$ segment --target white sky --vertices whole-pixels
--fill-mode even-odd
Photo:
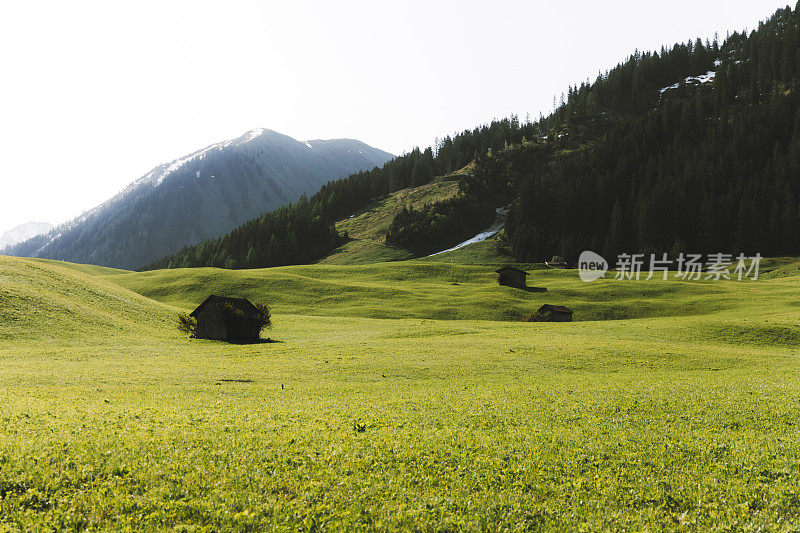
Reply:
[[[752,28],[788,0],[674,0],[659,3],[641,0],[477,1],[358,1],[316,2],[223,0],[147,1],[6,1],[0,4],[0,233],[30,219],[61,223],[100,203],[156,165],[255,127],[271,128],[299,139],[350,137],[398,154],[448,134],[515,113],[534,117],[552,108],[553,97],[625,59],[634,49],[649,50],[698,37],[724,36],[728,30]]]

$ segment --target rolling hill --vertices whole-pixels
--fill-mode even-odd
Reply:
[[[58,339],[59,344],[68,345],[90,337],[100,341],[137,333],[160,336],[162,332],[169,332],[174,311],[166,306],[105,280],[100,276],[124,272],[109,268],[52,261],[0,256],[0,340],[29,342]]]
[[[222,235],[246,221],[316,191],[327,182],[379,166],[391,159],[392,155],[352,139],[298,141],[273,131],[261,128],[247,132],[240,137],[209,146],[169,163],[159,165],[111,199],[74,220],[59,226],[45,234],[7,248],[4,252],[10,255],[47,258],[125,268],[136,268],[187,245]]]
[[[216,530],[349,529],[437,529],[445,523],[458,530],[516,529],[525,524],[548,530],[716,528],[769,529],[800,520],[796,408],[800,395],[796,371],[800,332],[797,326],[798,260],[774,260],[766,266],[781,277],[750,282],[608,280],[585,284],[572,271],[532,270],[530,283],[548,287],[548,294],[498,287],[491,266],[415,261],[354,265],[311,265],[237,271],[209,268],[132,272],[46,260],[0,257],[0,394],[4,403],[0,438],[0,525],[10,529]],[[210,291],[268,299],[274,310],[273,342],[247,345],[188,339],[175,330],[175,312],[192,308]],[[543,301],[568,304],[577,311],[575,324],[521,323],[517,318]]]
[[[621,284],[612,279],[585,285],[573,271],[549,270],[533,264],[528,285],[546,288],[546,292],[526,291],[499,286],[496,281],[495,266],[413,260],[355,265],[302,265],[250,270],[231,270],[210,268],[174,269],[104,275],[105,279],[147,297],[175,307],[192,309],[212,293],[268,301],[276,313],[298,315],[455,320],[519,321],[546,303],[558,302],[576,311],[576,320],[605,320],[706,314],[724,309],[742,296],[733,294],[745,290],[747,286],[682,283],[676,281]]]

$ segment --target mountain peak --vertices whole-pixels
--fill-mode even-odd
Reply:
[[[229,142],[234,145],[244,144],[253,140],[259,137],[269,133],[276,133],[271,130],[264,128],[256,128],[249,130],[239,137]]]
[[[6,232],[0,235],[0,250],[7,246],[11,246],[25,241],[31,238],[45,233],[53,229],[53,225],[46,222],[38,222],[32,221],[17,226]]]
[[[108,201],[39,238],[8,247],[8,253],[130,268],[140,266],[188,245],[223,235],[244,222],[316,191],[330,181],[380,165],[391,159],[392,155],[364,144],[343,146],[337,141],[312,141],[312,146],[275,131],[260,127],[246,131],[238,137],[216,143],[154,168]]]

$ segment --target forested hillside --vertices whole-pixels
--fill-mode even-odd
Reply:
[[[570,89],[565,104],[540,124],[547,138],[536,144],[498,154],[502,164],[495,163],[495,180],[506,179],[508,167],[516,171],[520,193],[509,215],[507,234],[518,260],[541,260],[557,254],[572,258],[587,247],[604,253],[607,258],[622,252],[738,252],[774,254],[800,251],[800,45],[800,10],[782,9],[750,35],[734,33],[721,44],[697,41],[655,54],[638,54],[592,83]],[[546,160],[545,168],[524,163],[524,159]]]
[[[581,250],[592,249],[612,258],[620,252],[775,253],[800,252],[800,111],[800,9],[785,8],[750,33],[734,33],[721,42],[699,39],[654,52],[638,53],[592,82],[569,88],[552,115],[533,121],[511,117],[438,141],[434,147],[405,154],[379,168],[328,184],[312,197],[244,225],[227,236],[190,247],[149,267],[204,266],[252,267],[281,265],[317,259],[342,243],[347,236],[338,234],[332,224],[391,192],[424,183],[474,162],[474,169],[461,180],[462,197],[417,210],[409,209],[397,214],[386,241],[422,254],[456,241],[490,219],[492,208],[512,202],[505,233],[515,257],[521,261],[541,261],[558,254],[573,261]]]

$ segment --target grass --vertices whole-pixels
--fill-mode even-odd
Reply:
[[[320,529],[407,530],[793,530],[800,527],[800,447],[797,422],[800,277],[792,275],[791,261],[775,261],[771,278],[755,282],[605,281],[583,284],[572,271],[532,270],[528,283],[548,287],[548,293],[529,293],[495,286],[491,266],[419,261],[347,266],[319,265],[236,272],[213,269],[142,273],[112,272],[54,262],[0,258],[0,530],[316,530]],[[235,345],[183,338],[173,327],[173,316],[215,291],[267,298],[275,310],[271,344]],[[579,321],[569,324],[531,324],[508,320],[545,302],[570,305]]]
[[[213,268],[181,269],[106,275],[105,279],[149,298],[176,307],[191,309],[202,302],[210,293],[269,301],[275,313],[372,318],[413,318],[451,320],[475,319],[501,321],[518,320],[547,303],[565,305],[574,310],[576,320],[628,319],[708,314],[734,307],[752,287],[742,282],[719,283],[653,280],[649,282],[627,283],[609,279],[588,284],[581,282],[574,271],[539,269],[534,265],[521,265],[529,269],[528,286],[547,289],[544,293],[499,286],[496,282],[496,265],[457,264],[423,259],[419,260],[361,265],[315,265],[232,271]]]
[[[427,261],[440,262],[458,264],[481,265],[488,265],[499,266],[514,263],[515,259],[506,253],[498,251],[499,238],[502,232],[481,242],[471,244],[458,249],[419,259]],[[540,268],[544,265],[536,265],[535,268]]]
[[[458,194],[458,176],[436,178],[430,183],[417,187],[404,189],[391,194],[375,202],[365,209],[337,223],[336,228],[340,233],[347,232],[351,240],[335,250],[319,262],[325,264],[361,264],[409,259],[414,256],[409,250],[385,245],[385,237],[393,218],[405,207],[421,208],[425,204],[433,203],[451,198]]]
[[[351,239],[317,263],[331,265],[359,265],[408,260],[414,258],[414,254],[409,250],[385,244],[385,236],[395,215],[405,207],[412,206],[418,209],[427,204],[438,202],[454,197],[458,194],[458,177],[471,168],[471,164],[460,171],[448,176],[438,177],[428,184],[395,192],[373,203],[367,208],[335,224],[340,233],[346,232]],[[513,257],[497,252],[497,239],[493,238],[460,249],[421,260],[459,264],[474,264],[495,265],[513,262]]]
[[[23,339],[27,341],[42,340],[50,343],[78,338],[89,341],[114,331],[125,332],[156,332],[164,329],[171,319],[171,314],[166,307],[122,288],[90,272],[106,274],[119,271],[58,262],[1,257],[0,263],[0,341]]]

